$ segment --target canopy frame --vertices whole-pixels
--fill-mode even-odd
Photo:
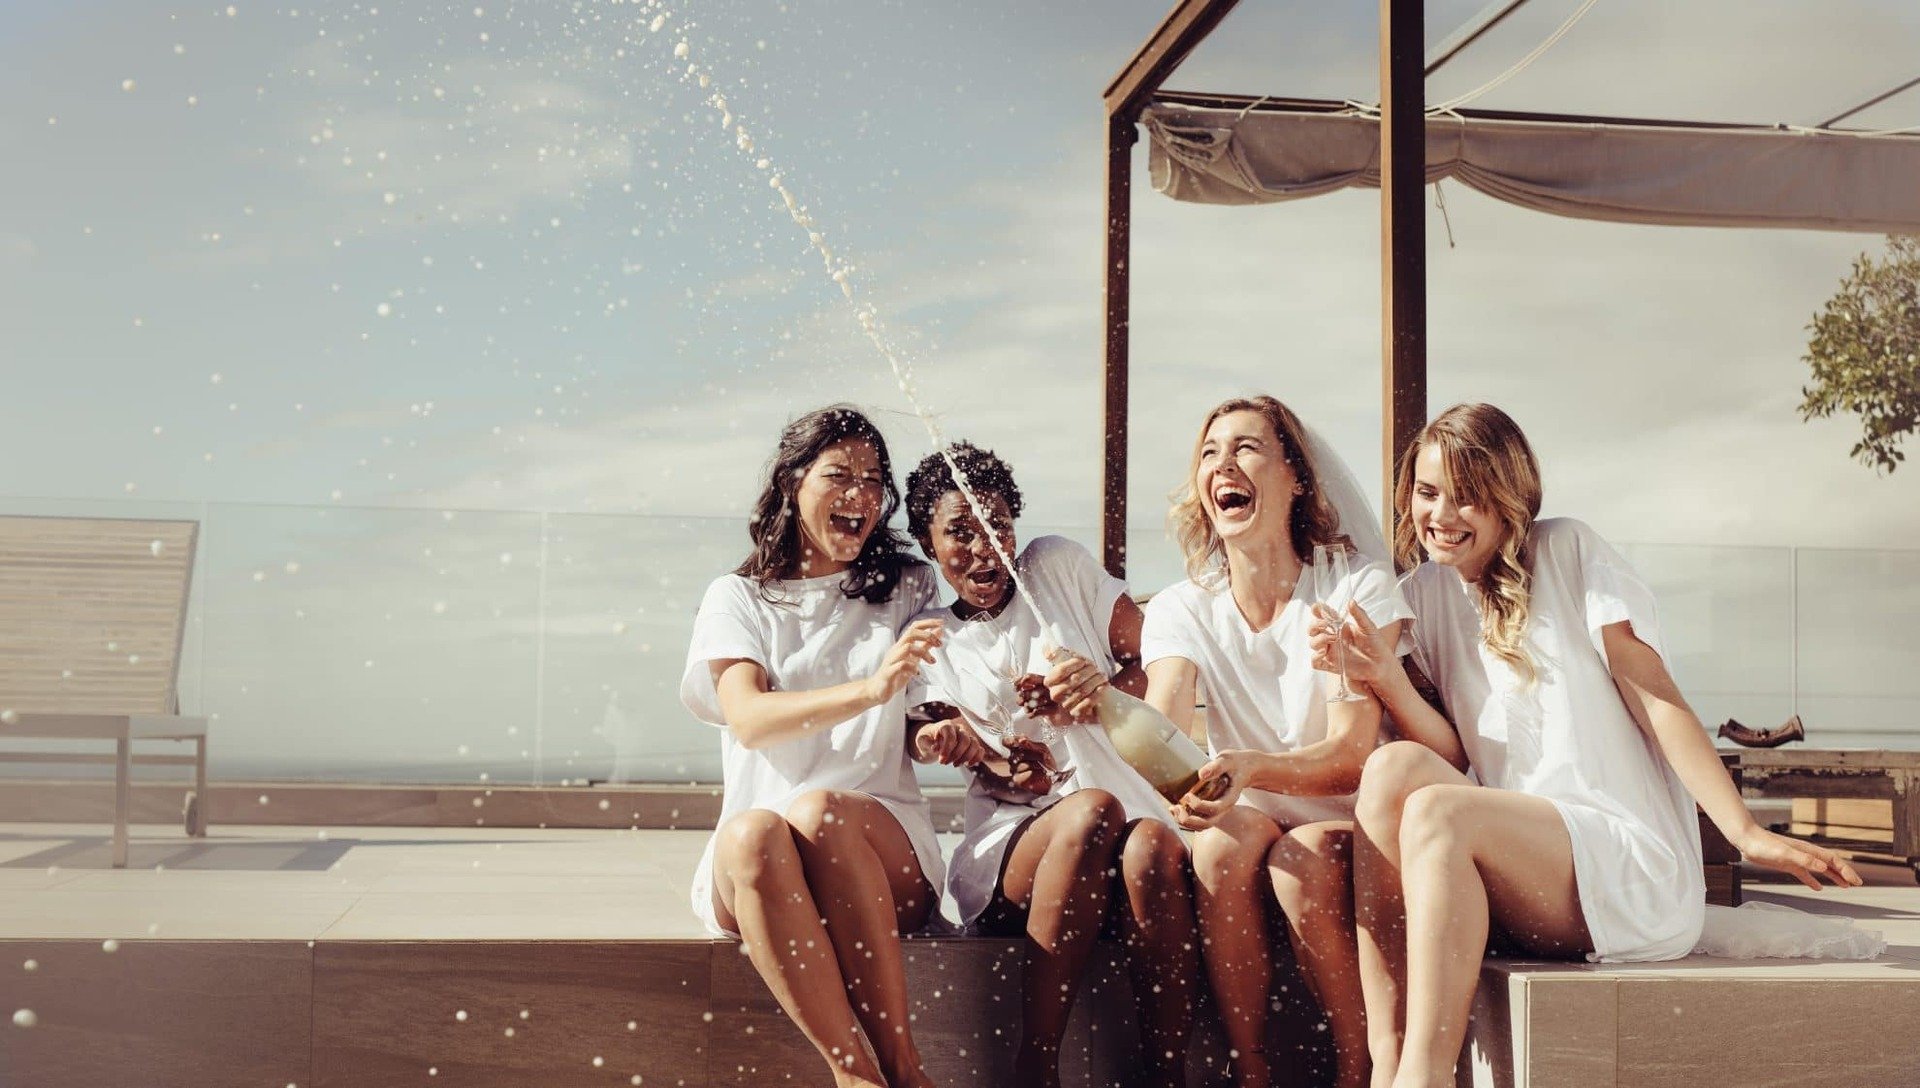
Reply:
[[[1424,210],[1424,0],[1381,0],[1380,68],[1382,115],[1382,311],[1383,443],[1390,478],[1394,449],[1410,440],[1425,420],[1426,392],[1425,367],[1426,315]],[[1102,561],[1111,574],[1123,578],[1126,564],[1132,150],[1141,113],[1170,74],[1237,4],[1239,0],[1181,0],[1106,88],[1106,316],[1103,397]],[[1392,540],[1390,502],[1385,525]]]
[[[1381,257],[1383,525],[1389,541],[1394,536],[1393,477],[1397,459],[1426,421],[1425,105],[1423,76],[1442,66],[1526,1],[1496,0],[1447,39],[1423,63],[1424,7],[1422,0],[1380,0]],[[1317,99],[1162,91],[1162,83],[1237,5],[1238,0],[1180,0],[1106,88],[1106,313],[1103,397],[1102,559],[1110,573],[1125,576],[1126,548],[1131,199],[1132,149],[1143,110],[1156,103],[1245,111],[1334,113],[1352,110],[1352,103]],[[1447,112],[1465,119],[1719,131],[1774,131],[1788,126],[1484,109],[1461,105]],[[1840,134],[1835,124],[1920,84],[1917,77],[1866,100],[1812,128]]]

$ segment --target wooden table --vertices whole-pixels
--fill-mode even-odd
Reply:
[[[1742,790],[1750,795],[1781,798],[1882,800],[1891,803],[1891,842],[1822,834],[1815,837],[1826,845],[1897,857],[1920,874],[1920,798],[1916,798],[1916,787],[1920,787],[1920,752],[1879,750],[1828,750],[1787,747],[1722,753]]]

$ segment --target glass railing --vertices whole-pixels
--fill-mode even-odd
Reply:
[[[707,581],[739,561],[747,542],[744,519],[214,504],[0,500],[0,513],[199,519],[203,527],[180,676],[183,710],[212,716],[211,765],[216,778],[364,782],[710,782],[719,779],[717,738],[682,708],[677,693],[691,621]],[[1920,748],[1920,575],[1920,552],[1627,544],[1623,549],[1658,595],[1666,654],[1689,700],[1711,727],[1731,716],[1762,729],[1800,712],[1813,745]],[[1161,529],[1128,535],[1135,590],[1153,590],[1182,576],[1179,556]],[[1022,524],[1024,537],[1054,532],[1096,547],[1097,530]],[[957,782],[952,771],[929,769],[927,781]]]

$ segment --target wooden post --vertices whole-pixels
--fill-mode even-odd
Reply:
[[[1102,527],[1102,562],[1114,577],[1125,577],[1126,562],[1128,423],[1130,204],[1132,149],[1136,139],[1135,120],[1130,111],[1109,118],[1107,131],[1105,279],[1106,333],[1103,392]]]
[[[1106,204],[1106,343],[1103,391],[1102,558],[1105,568],[1118,578],[1126,575],[1130,222],[1130,182],[1138,116],[1165,79],[1235,6],[1238,0],[1180,0],[1102,93],[1107,119]]]
[[[1426,421],[1426,324],[1424,198],[1423,0],[1380,0],[1382,276],[1383,452],[1383,523],[1389,543],[1393,540],[1396,517],[1393,507],[1394,471],[1398,458]]]

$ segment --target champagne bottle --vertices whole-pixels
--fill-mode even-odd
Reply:
[[[1229,777],[1221,775],[1201,785],[1198,772],[1207,761],[1204,754],[1172,721],[1149,704],[1106,683],[1097,696],[1097,717],[1121,758],[1172,804],[1191,792],[1203,800],[1215,800],[1229,788]]]
[[[1170,803],[1177,803],[1190,792],[1202,800],[1216,800],[1230,788],[1230,777],[1224,774],[1200,785],[1199,772],[1207,761],[1206,756],[1170,719],[1149,704],[1107,682],[1096,696],[1096,716],[1120,757]],[[1066,643],[1058,628],[1049,626],[1043,656],[1050,661],[1059,661]]]

